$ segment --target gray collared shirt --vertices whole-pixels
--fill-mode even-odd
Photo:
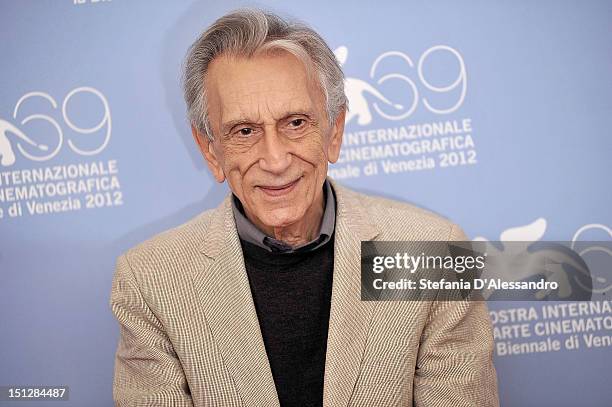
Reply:
[[[293,247],[283,242],[272,237],[268,236],[261,231],[245,216],[242,205],[238,198],[234,194],[232,197],[232,208],[239,237],[243,240],[254,244],[271,252],[277,252],[288,253],[309,251],[314,250],[328,242],[331,238],[334,232],[335,226],[336,209],[334,193],[328,180],[326,180],[323,186],[325,205],[324,212],[318,237],[309,242],[299,246]]]

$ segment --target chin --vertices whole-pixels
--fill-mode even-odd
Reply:
[[[304,217],[305,210],[304,212],[301,208],[290,207],[284,208],[274,209],[267,211],[259,218],[264,225],[271,227],[283,227],[294,223],[298,221]]]

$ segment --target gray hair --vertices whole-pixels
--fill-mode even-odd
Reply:
[[[318,77],[318,83],[325,97],[327,115],[330,125],[334,123],[341,111],[347,107],[347,99],[344,90],[344,75],[334,54],[319,34],[301,22],[289,22],[274,14],[256,9],[241,9],[222,16],[216,21],[193,43],[188,52],[184,64],[183,84],[184,96],[187,106],[189,120],[194,127],[205,134],[212,142],[213,136],[208,116],[206,93],[204,84],[209,65],[214,59],[222,54],[237,56],[251,57],[261,52],[280,50],[289,52],[303,62],[307,70],[312,65]]]

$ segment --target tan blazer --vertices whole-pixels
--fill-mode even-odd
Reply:
[[[112,310],[120,325],[120,338],[116,354],[113,393],[116,406],[279,406],[278,400],[259,326],[228,196],[218,208],[203,213],[183,225],[160,234],[119,256],[114,277],[110,302]],[[334,272],[324,384],[324,406],[498,406],[496,373],[492,361],[493,339],[485,302],[360,302],[360,242],[367,240],[467,240],[460,229],[444,219],[408,204],[356,193],[332,181],[337,200]]]

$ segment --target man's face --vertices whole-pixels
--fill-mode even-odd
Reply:
[[[307,73],[303,64],[291,54],[280,51],[273,54],[260,55],[249,58],[220,56],[210,64],[206,83],[209,120],[215,141],[209,143],[204,135],[194,130],[194,135],[216,180],[222,183],[226,178],[231,190],[240,199],[247,214],[258,226],[266,228],[282,228],[306,218],[316,205],[322,205],[322,186],[327,173],[327,163],[338,160],[344,123],[344,111],[333,126],[328,125],[324,97],[316,83]]]

